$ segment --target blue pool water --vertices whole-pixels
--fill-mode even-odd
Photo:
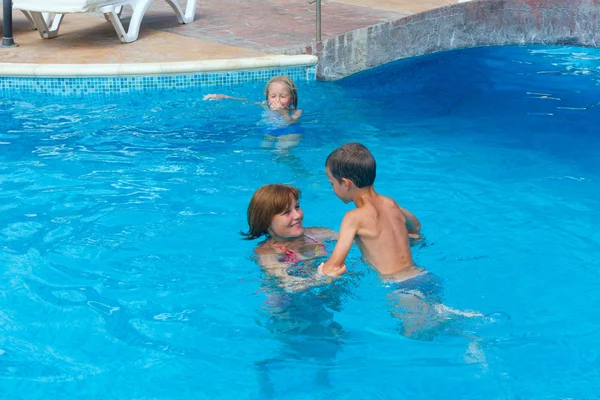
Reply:
[[[524,399],[593,398],[600,391],[600,212],[597,204],[600,191],[600,50],[550,47],[505,47],[449,52],[398,62],[333,83],[299,83],[299,104],[303,111],[300,142],[287,149],[265,141],[260,109],[250,103],[201,101],[204,91],[104,99],[25,98],[0,102],[0,398],[203,399],[415,399]],[[377,190],[393,197],[420,218],[428,245],[413,250],[417,262],[443,279],[445,304],[458,309],[507,313],[511,320],[474,319],[454,322],[427,341],[408,339],[398,334],[398,321],[391,318],[386,289],[353,249],[347,263],[350,274],[332,286],[289,298],[285,313],[268,299],[269,283],[251,257],[256,243],[239,240],[250,195],[261,184],[279,182],[301,187],[306,226],[338,227],[344,213],[352,208],[335,198],[323,172],[324,159],[338,144],[359,140],[370,148],[378,161]],[[261,100],[262,83],[229,88],[224,92]]]

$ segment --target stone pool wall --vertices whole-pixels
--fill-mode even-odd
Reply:
[[[320,61],[317,67],[317,79],[334,80],[396,60],[446,50],[483,46],[541,44],[549,45],[554,44],[596,47],[600,44],[600,0],[474,0],[469,2],[456,4],[346,33],[305,48],[307,53],[318,55]]]

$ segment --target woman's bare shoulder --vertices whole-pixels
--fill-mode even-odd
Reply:
[[[271,246],[270,246],[265,242],[264,242],[255,247],[254,252],[259,255],[266,255],[271,254],[273,253],[275,249]]]
[[[337,239],[339,233],[329,228],[321,227],[312,227],[305,229],[305,234],[317,240],[325,241],[326,240],[332,240]]]

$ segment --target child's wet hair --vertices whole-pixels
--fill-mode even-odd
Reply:
[[[334,178],[341,183],[343,178],[349,179],[359,188],[367,187],[373,185],[376,177],[376,162],[371,152],[363,144],[351,142],[343,145],[334,150],[327,158],[325,164]]]
[[[290,105],[292,109],[297,109],[298,99],[297,93],[297,89],[295,84],[289,77],[285,76],[276,76],[269,81],[265,87],[265,98],[268,103],[269,88],[271,84],[277,82],[281,83],[289,88],[291,96],[291,100]]]
[[[272,218],[277,214],[281,213],[291,206],[292,199],[299,200],[301,192],[298,188],[291,186],[280,184],[268,184],[261,187],[253,194],[247,210],[247,219],[249,227],[248,232],[239,232],[245,239],[252,240],[268,234],[268,230],[271,224]]]

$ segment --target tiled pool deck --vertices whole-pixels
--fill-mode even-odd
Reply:
[[[40,38],[20,11],[13,10],[14,38],[19,47],[0,49],[0,94],[11,97],[23,93],[35,93],[59,95],[106,95],[177,88],[185,89],[212,86],[223,86],[248,81],[265,81],[275,75],[284,74],[296,79],[315,80],[318,58],[310,54],[316,45],[316,5],[304,0],[198,0],[195,20],[189,24],[178,24],[174,13],[165,1],[155,0],[143,19],[138,41],[122,44],[111,25],[101,15],[81,14],[66,14],[57,37],[49,40]],[[448,5],[448,0],[360,0],[326,1],[322,3],[322,40],[335,40],[341,35],[377,24],[394,21],[413,14]],[[122,18],[126,27],[132,10],[126,8]]]
[[[102,17],[80,14],[68,14],[64,19],[57,37],[49,40],[42,40],[37,32],[32,30],[20,11],[13,11],[14,37],[20,47],[9,49],[0,49],[0,63],[40,63],[63,64],[116,63],[144,63],[190,61],[258,57],[275,54],[297,54],[315,41],[315,4],[309,4],[308,0],[198,0],[195,22],[185,25],[178,24],[174,14],[165,1],[155,0],[143,20],[138,41],[128,44],[121,44],[111,24]],[[341,34],[383,22],[392,21],[406,16],[455,3],[458,0],[349,0],[339,1],[323,0],[322,5],[322,39],[329,39]],[[125,10],[124,17],[128,17],[129,10]]]

